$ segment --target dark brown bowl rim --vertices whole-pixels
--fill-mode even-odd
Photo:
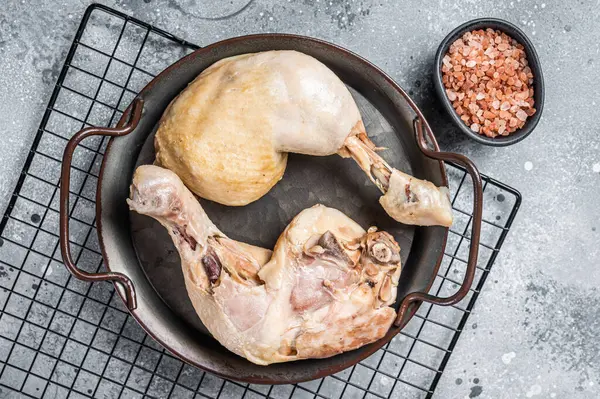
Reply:
[[[204,364],[200,364],[190,359],[184,351],[176,350],[169,343],[158,337],[144,321],[136,309],[128,310],[145,332],[170,352],[185,362],[206,371],[226,379],[233,379],[240,382],[262,384],[294,384],[322,378],[334,374],[357,364],[374,353],[390,341],[414,316],[423,302],[412,302],[406,314],[405,321],[400,327],[392,325],[385,336],[379,340],[363,347],[363,352],[356,358],[327,367],[306,378],[292,378],[285,380],[275,380],[258,377],[237,378],[223,373]],[[287,38],[308,41],[326,46],[339,53],[341,57],[352,57],[382,76],[406,101],[415,114],[424,122],[424,126],[434,149],[439,152],[439,146],[431,129],[422,113],[413,100],[409,96],[389,75],[366,59],[351,51],[335,44],[316,38],[292,34],[267,33],[246,35],[223,40],[198,49],[180,59],[161,72],[144,87],[135,98],[140,97],[154,86],[156,82],[164,78],[190,58],[213,51],[217,47],[235,43],[239,41],[278,38]],[[108,271],[112,271],[103,240],[102,213],[102,202],[101,195],[105,164],[103,160],[100,170],[96,195],[96,215],[99,245],[104,259],[104,263]],[[433,277],[423,292],[429,292],[434,283],[443,259],[448,236],[449,228],[445,228],[442,249],[433,269]],[[133,105],[128,105],[116,127],[123,127],[127,122]],[[448,185],[447,173],[443,161],[438,161],[443,185]],[[127,299],[123,289],[115,282],[113,282],[116,291],[125,305],[127,305]],[[108,159],[114,139],[110,138],[103,159]],[[300,361],[311,361],[308,359]]]
[[[439,99],[455,125],[466,135],[480,143],[492,146],[508,146],[519,142],[532,133],[541,118],[544,105],[545,93],[543,74],[539,57],[532,42],[522,30],[510,22],[501,19],[485,17],[472,20],[465,23],[452,30],[442,41],[436,53],[434,65],[434,86]],[[507,136],[491,138],[474,132],[460,119],[447,96],[442,81],[442,60],[451,44],[466,32],[484,28],[490,28],[500,30],[515,39],[524,46],[525,52],[534,76],[534,97],[536,112],[532,117],[528,118],[523,128]]]

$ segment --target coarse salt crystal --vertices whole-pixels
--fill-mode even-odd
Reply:
[[[471,60],[467,62],[466,61],[466,66],[470,68],[474,67],[476,65],[476,61],[472,60]]]
[[[516,93],[514,97],[520,100],[524,100],[528,98],[529,96],[529,91],[527,90],[525,91]]]
[[[521,121],[525,121],[527,119],[527,115],[526,112],[520,109],[516,112],[515,116]]]

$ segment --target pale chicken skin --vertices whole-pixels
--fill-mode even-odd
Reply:
[[[391,306],[395,301],[400,270],[400,248],[391,235],[373,228],[366,231],[340,211],[320,205],[303,210],[289,224],[279,238],[273,251],[238,242],[228,238],[211,222],[194,196],[173,172],[156,166],[141,166],[136,170],[128,203],[132,210],[155,218],[168,230],[179,252],[187,291],[195,310],[212,335],[229,350],[259,365],[309,358],[323,358],[354,349],[383,338],[397,315]]]
[[[217,62],[205,70],[171,102],[160,122],[155,138],[156,164],[174,171],[194,193],[201,197],[231,206],[242,206],[261,198],[283,177],[289,152],[318,156],[338,154],[344,157],[352,157],[385,195],[396,197],[385,201],[389,205],[384,209],[394,219],[405,224],[438,225],[449,226],[452,222],[451,206],[445,190],[440,191],[433,184],[411,177],[412,185],[427,191],[435,191],[427,197],[440,197],[435,204],[423,202],[415,194],[410,202],[396,196],[397,190],[388,191],[390,177],[394,171],[376,152],[377,148],[368,137],[358,108],[349,90],[333,71],[314,58],[296,51],[269,51],[230,57]]]

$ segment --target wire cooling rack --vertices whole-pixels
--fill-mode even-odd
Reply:
[[[93,5],[86,12],[63,67],[16,188],[0,226],[0,389],[33,398],[217,398],[287,399],[292,398],[376,398],[389,399],[431,397],[463,329],[519,207],[521,199],[517,190],[484,176],[484,219],[478,267],[473,287],[463,302],[451,307],[422,306],[404,330],[386,346],[358,365],[330,377],[296,385],[267,386],[242,384],[224,380],[186,364],[172,356],[144,332],[127,312],[111,284],[82,282],[70,276],[63,265],[58,247],[58,194],[61,156],[68,139],[84,126],[113,126],[139,90],[161,70],[197,47],[166,32],[104,6]],[[76,151],[72,168],[71,200],[71,239],[77,265],[90,272],[102,270],[103,266],[95,228],[95,189],[107,139],[89,138]],[[464,276],[469,242],[472,197],[470,182],[462,168],[447,165],[456,219],[448,239],[445,257],[432,289],[439,296],[453,293]]]

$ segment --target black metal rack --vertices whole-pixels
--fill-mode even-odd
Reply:
[[[34,398],[98,397],[103,398],[190,398],[194,397],[217,398],[397,398],[431,397],[464,327],[520,205],[521,197],[516,190],[488,177],[484,177],[484,218],[480,256],[475,282],[468,296],[459,304],[446,308],[424,305],[404,330],[387,345],[365,361],[336,375],[302,384],[282,386],[262,386],[226,381],[188,365],[172,356],[146,334],[129,315],[110,283],[89,284],[72,278],[62,265],[58,241],[58,189],[62,150],[73,133],[87,126],[113,126],[139,90],[161,70],[198,47],[167,32],[104,6],[92,5],[85,13],[55,87],[15,190],[0,225],[0,388]],[[103,269],[95,228],[95,189],[107,139],[89,138],[76,150],[72,170],[71,201],[71,241],[76,250],[76,262],[89,272]],[[451,294],[464,276],[469,241],[471,192],[465,171],[455,165],[447,165],[456,220],[449,236],[444,260],[432,289],[437,295]]]

